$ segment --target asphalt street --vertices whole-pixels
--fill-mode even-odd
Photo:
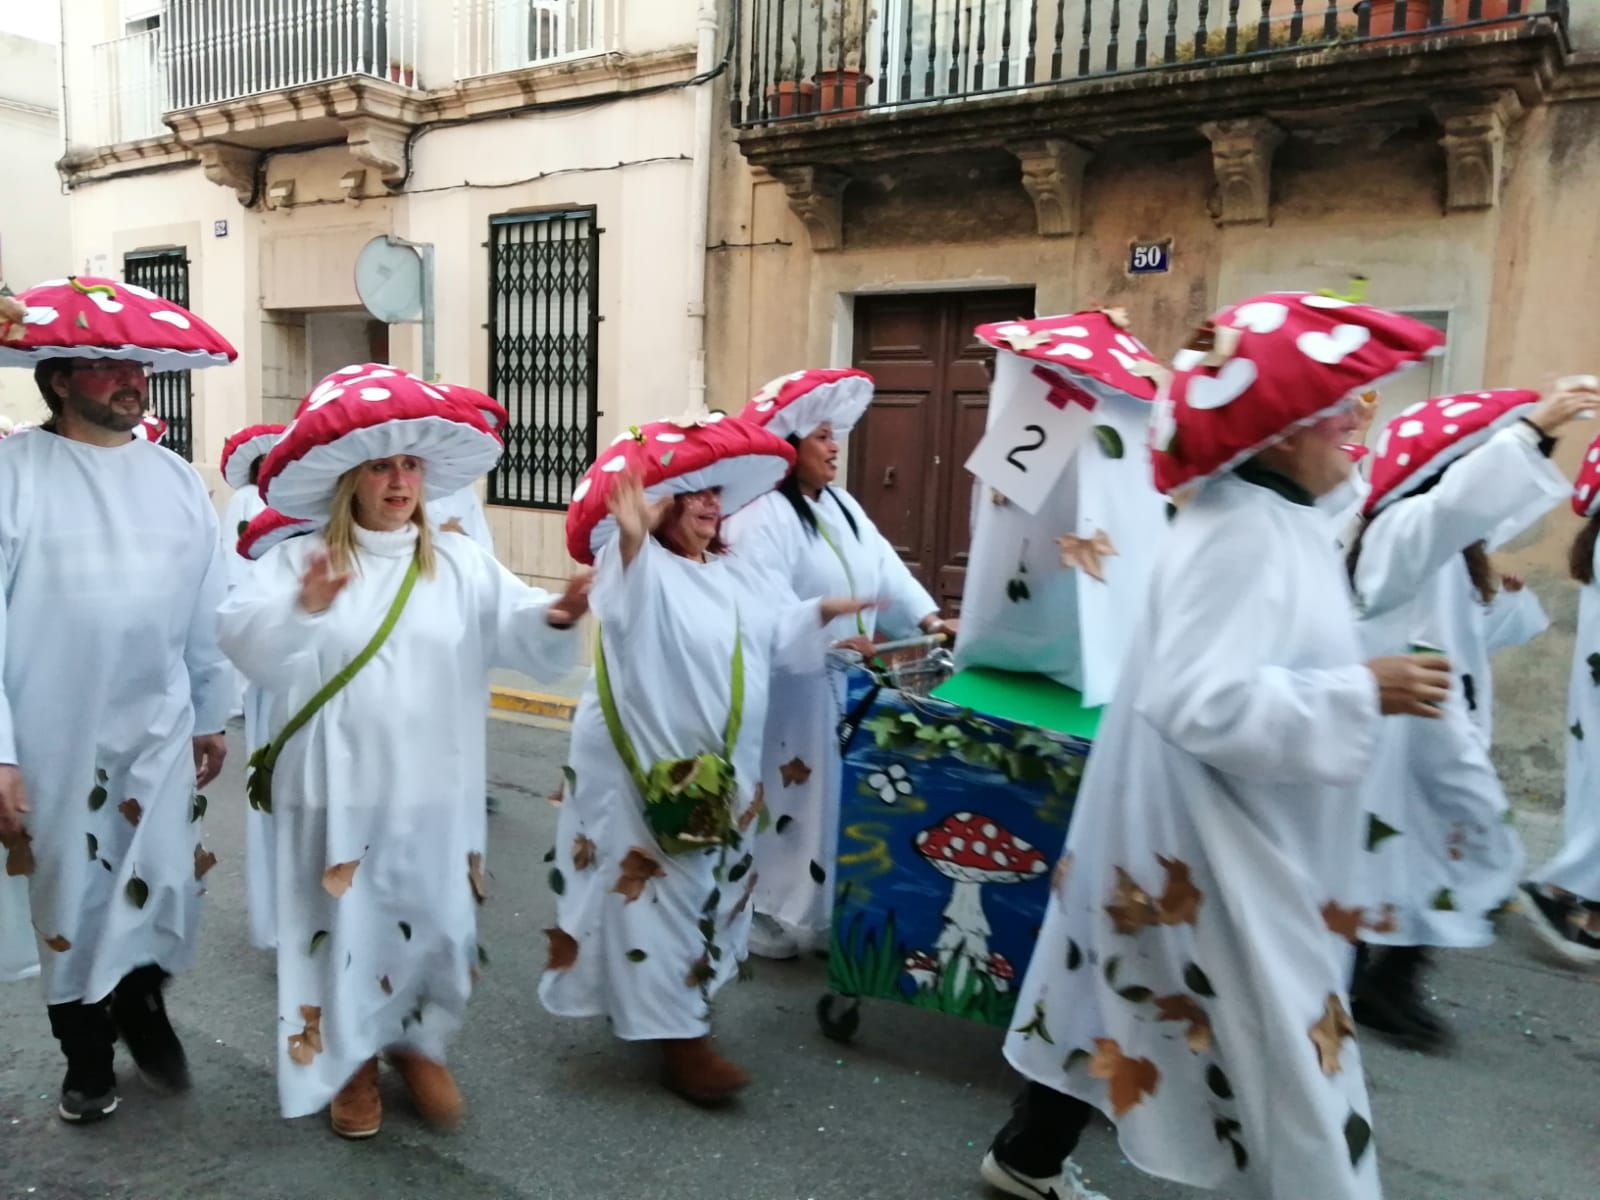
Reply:
[[[344,1143],[329,1133],[325,1118],[279,1119],[273,1080],[273,958],[248,947],[242,873],[242,756],[235,736],[229,772],[209,793],[208,843],[223,859],[213,874],[198,969],[174,983],[168,1003],[189,1050],[197,1086],[183,1099],[157,1099],[124,1070],[123,1107],[108,1124],[77,1130],[53,1115],[62,1068],[35,982],[0,989],[0,1196],[7,1200],[458,1199],[942,1200],[985,1196],[975,1171],[990,1136],[1006,1116],[1014,1084],[998,1053],[1002,1033],[889,1003],[866,1004],[857,1041],[845,1048],[820,1037],[812,1013],[825,981],[820,961],[758,965],[753,981],[727,988],[718,1003],[721,1044],[751,1070],[756,1082],[735,1108],[703,1113],[660,1090],[649,1053],[612,1040],[603,1022],[560,1021],[545,1014],[533,992],[554,910],[542,859],[554,839],[555,811],[545,798],[557,781],[566,739],[561,731],[496,720],[489,723],[491,784],[501,808],[491,819],[491,900],[482,913],[483,942],[492,957],[452,1063],[472,1108],[463,1131],[443,1137],[420,1125],[387,1075],[385,1129],[370,1143]],[[1447,956],[1436,989],[1462,1035],[1458,1051],[1437,1060],[1364,1042],[1388,1200],[1593,1200],[1600,1192],[1600,974],[1565,969],[1513,918],[1496,948]],[[1202,1194],[1149,1181],[1122,1161],[1107,1127],[1091,1129],[1079,1156],[1092,1183],[1114,1200],[1193,1200]]]

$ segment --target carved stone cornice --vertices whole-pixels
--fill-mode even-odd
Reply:
[[[843,195],[851,179],[844,172],[821,166],[802,165],[771,169],[772,173],[783,186],[791,208],[807,228],[813,250],[819,252],[837,250],[843,245]]]
[[[387,121],[373,117],[358,117],[343,121],[350,153],[357,162],[376,171],[386,186],[392,189],[399,186],[404,180],[406,172],[405,149],[410,127],[398,122]]]
[[[1444,131],[1440,139],[1446,158],[1446,210],[1451,211],[1482,211],[1498,206],[1504,169],[1508,128],[1521,116],[1522,106],[1515,93],[1507,90],[1486,99],[1438,102],[1432,108]]]
[[[1045,237],[1074,236],[1081,231],[1081,204],[1084,170],[1093,152],[1066,139],[1043,139],[1034,141],[1012,143],[1006,147],[1021,162],[1022,184],[1034,202],[1038,234]]]
[[[254,196],[256,171],[262,155],[259,151],[218,142],[207,142],[195,147],[206,178],[211,182],[233,189],[241,205],[248,205]]]
[[[1220,225],[1262,224],[1269,221],[1271,208],[1271,172],[1273,156],[1285,137],[1283,129],[1266,117],[1250,117],[1206,123],[1199,128],[1211,143],[1217,186],[1216,222]]]

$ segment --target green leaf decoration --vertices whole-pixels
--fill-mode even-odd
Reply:
[[[191,823],[197,822],[205,817],[208,810],[208,798],[202,794],[196,794],[193,799],[191,809]]]
[[[236,538],[242,538],[247,530],[249,526],[248,520],[242,520],[237,523],[236,532]]]
[[[96,781],[101,784],[106,784],[109,780],[108,772],[101,768],[97,768],[95,772]]]
[[[1368,1149],[1371,1141],[1371,1127],[1368,1121],[1352,1110],[1344,1126],[1344,1135],[1352,1166],[1357,1166]]]
[[[1027,1037],[1037,1036],[1047,1044],[1054,1044],[1045,1022],[1045,1013],[1042,1003],[1036,1001],[1032,1018],[1025,1025],[1013,1031]]]
[[[628,961],[632,963],[640,963],[646,961],[648,957],[647,952],[641,949],[634,948],[627,951],[625,956]]]
[[[826,871],[814,860],[810,862],[809,870],[811,877],[816,884],[820,885],[826,881]]]
[[[753,863],[753,855],[747,853],[728,873],[728,882],[737,883],[748,873]]]
[[[88,804],[91,811],[100,811],[108,800],[108,791],[102,786],[96,786],[89,795]]]
[[[714,888],[708,896],[701,910],[703,914],[715,914],[720,906],[722,895],[720,888]]]
[[[1592,681],[1596,686],[1600,686],[1600,652],[1595,652],[1586,657],[1586,662],[1589,667]]]
[[[1096,425],[1094,429],[1094,435],[1103,453],[1110,459],[1120,459],[1124,457],[1125,452],[1123,440],[1120,434],[1114,427],[1107,425]]]
[[[1579,740],[1583,740],[1584,736],[1583,728],[1580,722],[1576,722],[1570,728],[1570,732],[1575,739]]]
[[[1214,1131],[1217,1141],[1227,1141],[1232,1139],[1242,1132],[1242,1124],[1236,1119],[1223,1116],[1218,1116],[1214,1121]]]
[[[549,874],[548,880],[550,888],[558,897],[564,895],[565,887],[565,882],[563,873],[557,868],[552,868]]]
[[[1115,988],[1116,979],[1120,966],[1121,956],[1113,956],[1106,961],[1104,968],[1104,976],[1107,986]]]
[[[1130,1003],[1141,1004],[1148,1002],[1153,998],[1154,994],[1152,990],[1146,987],[1138,986],[1131,986],[1118,992],[1119,996]]]
[[[715,921],[711,918],[707,917],[701,919],[698,925],[699,931],[703,937],[709,942],[715,938],[716,930]]]
[[[408,941],[412,939],[412,927],[409,922],[401,921],[398,926],[405,940]]]
[[[1066,959],[1066,968],[1070,971],[1076,971],[1082,966],[1083,956],[1080,946],[1074,941],[1069,939],[1068,949]]]
[[[1215,998],[1215,993],[1208,977],[1198,964],[1191,962],[1185,969],[1183,976],[1185,986],[1195,994],[1204,998]]]
[[[114,868],[108,860],[102,858],[100,861],[103,868],[109,873],[114,872]]]
[[[1244,1145],[1236,1139],[1229,1139],[1237,1170],[1243,1172],[1248,1169],[1249,1157]]]
[[[1024,579],[1016,577],[1008,581],[1006,588],[1006,594],[1009,601],[1013,603],[1020,603],[1031,599],[1031,591]]]
[[[1092,1056],[1089,1051],[1080,1048],[1072,1050],[1066,1057],[1063,1064],[1063,1071],[1068,1072],[1085,1065],[1091,1060]]]
[[[1207,1069],[1206,1076],[1206,1083],[1211,1092],[1221,1099],[1231,1100],[1234,1094],[1229,1081],[1222,1069],[1214,1064]]]
[[[325,943],[329,936],[328,930],[319,930],[314,933],[310,940],[308,950],[308,954],[315,954],[320,947]]]
[[[1387,823],[1374,814],[1369,814],[1366,842],[1366,848],[1369,852],[1376,851],[1383,842],[1392,837],[1399,836],[1400,831]]]
[[[147,883],[135,874],[128,882],[125,888],[125,894],[128,900],[137,908],[142,909],[147,903],[149,896],[149,888]]]
[[[555,861],[557,851],[555,847],[552,847],[544,856],[542,861],[545,863],[550,863]]]
[[[577,776],[575,770],[570,766],[562,766],[562,772],[563,778],[569,792],[577,787]]]
[[[98,841],[95,835],[91,834],[86,834],[87,840],[88,857],[91,862],[98,858]]]
[[[777,818],[774,828],[776,833],[781,834],[793,825],[793,817],[788,815],[783,815]]]
[[[1165,507],[1165,513],[1167,521],[1170,522],[1177,517],[1179,510],[1176,504],[1168,502]]]
[[[1453,912],[1457,911],[1456,901],[1450,888],[1442,887],[1435,894],[1430,903],[1430,908],[1434,911]]]

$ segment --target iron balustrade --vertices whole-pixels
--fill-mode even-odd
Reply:
[[[730,83],[731,121],[741,126],[1015,91],[1093,77],[1242,60],[1340,45],[1388,42],[1486,30],[1543,17],[1566,23],[1570,0],[738,0]]]
[[[190,371],[171,371],[153,374],[148,381],[148,410],[167,422],[168,428],[163,444],[186,460],[193,462],[193,392]],[[165,249],[130,253],[124,257],[124,279],[129,284],[145,288],[184,308],[189,306],[189,260],[184,249]]]

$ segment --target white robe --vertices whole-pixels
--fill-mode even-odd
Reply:
[[[495,552],[493,537],[475,487],[470,485],[448,495],[428,501],[425,514],[435,534],[441,532],[442,526],[455,519],[460,525],[462,532],[493,556]]]
[[[760,875],[754,907],[808,938],[824,937],[829,922],[837,849],[841,770],[836,731],[845,703],[846,674],[836,663],[823,670],[804,674],[775,671],[770,688],[783,702],[769,706],[761,778],[773,824],[755,837],[756,868]],[[774,491],[726,521],[723,535],[739,553],[756,559],[800,597],[848,596],[879,601],[884,609],[836,619],[826,631],[830,642],[881,631],[892,639],[916,634],[921,620],[938,611],[938,605],[852,497],[836,488],[816,502],[805,500],[832,542],[807,531],[787,500]],[[842,513],[846,508],[855,519],[855,533]]]
[[[1370,1112],[1354,1036],[1324,1038],[1338,1053],[1325,1074],[1312,1033],[1334,1005],[1344,1012],[1351,946],[1324,915],[1351,906],[1361,820],[1355,790],[1370,761],[1380,721],[1376,680],[1363,664],[1346,586],[1323,512],[1227,475],[1205,486],[1175,520],[1120,682],[1095,743],[1005,1052],[1023,1075],[1113,1114],[1124,1154],[1145,1172],[1240,1197],[1372,1200],[1379,1195],[1374,1150],[1366,1148],[1353,1168],[1346,1130],[1363,1145]]]
[[[177,973],[193,963],[203,883],[197,854],[203,828],[195,798],[192,736],[222,730],[228,707],[228,667],[216,645],[214,613],[225,587],[216,516],[200,477],[171,451],[139,439],[107,449],[38,431],[0,443],[0,639],[4,684],[0,702],[0,762],[19,763],[33,810],[27,821],[36,868],[30,879],[32,931],[16,911],[24,898],[14,879],[0,896],[8,945],[0,953],[13,975],[27,974],[26,940],[37,932],[47,1004],[101,999],[132,969],[151,962]]]
[[[1564,829],[1564,843],[1555,857],[1534,876],[1535,881],[1563,889],[1592,904],[1600,902],[1600,582],[1584,585],[1580,591],[1576,637],[1568,692]]]
[[[759,820],[761,750],[771,670],[779,663],[794,671],[818,671],[827,644],[816,602],[780,601],[781,583],[734,552],[701,563],[683,558],[649,539],[624,571],[617,540],[599,554],[590,605],[601,623],[615,702],[643,770],[656,761],[722,751],[730,709],[736,629],[743,644],[744,694],[742,721],[732,758],[739,786],[735,818],[744,840],[739,848],[668,856],[657,846],[643,815],[643,802],[606,729],[594,678],[587,685],[574,720],[568,783],[559,819],[550,879],[559,897],[557,927],[549,932],[552,962],[539,983],[539,996],[549,1012],[570,1017],[608,1016],[616,1035],[627,1040],[698,1038],[709,1031],[710,997],[733,976],[746,953],[751,899],[757,880],[749,838]]]
[[[1488,612],[1472,588],[1461,552],[1479,539],[1491,539],[1513,513],[1531,518],[1557,504],[1569,491],[1564,478],[1517,426],[1504,430],[1451,465],[1437,485],[1422,495],[1399,500],[1370,523],[1364,534],[1355,580],[1362,639],[1368,657],[1402,654],[1419,642],[1441,647],[1452,662],[1455,684],[1438,720],[1401,716],[1385,723],[1377,757],[1361,798],[1370,820],[1363,836],[1363,902],[1393,918],[1362,934],[1370,943],[1475,948],[1494,940],[1489,915],[1513,894],[1523,865],[1523,849],[1511,821],[1508,801],[1489,757],[1488,702],[1470,710],[1464,678],[1471,675],[1475,700],[1489,699]]]
[[[485,852],[485,730],[489,669],[505,665],[544,678],[558,676],[575,658],[577,634],[553,630],[544,621],[550,595],[524,585],[466,538],[438,538],[436,577],[420,578],[398,623],[376,656],[285,745],[273,781],[278,949],[278,1076],[281,1111],[288,1118],[322,1109],[364,1061],[390,1046],[405,1046],[441,1062],[461,1023],[479,960],[473,875]],[[269,732],[276,732],[363,649],[381,625],[412,558],[416,532],[410,527],[391,534],[359,530],[359,570],[328,611],[312,617],[297,606],[307,557],[324,545],[319,535],[297,538],[270,550],[252,584],[230,595],[220,614],[222,646],[244,672],[273,697]],[[325,871],[341,866],[352,873],[348,890],[338,897],[325,884]],[[309,1016],[321,1034],[312,1047],[304,1037]]]

